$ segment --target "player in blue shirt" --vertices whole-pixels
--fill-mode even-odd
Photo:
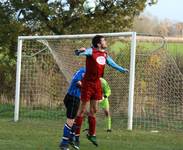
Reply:
[[[82,67],[74,74],[70,85],[66,95],[64,99],[64,104],[66,108],[66,112],[67,118],[65,125],[64,123],[63,136],[59,146],[61,150],[69,150],[69,148],[68,147],[70,138],[72,139],[73,134],[72,130],[73,132],[75,130],[73,124],[74,124],[74,120],[77,114],[80,103],[80,94],[81,80],[83,79],[85,71],[85,69],[86,68]],[[77,148],[76,146],[75,148]]]

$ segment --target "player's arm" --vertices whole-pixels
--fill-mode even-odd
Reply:
[[[91,56],[92,54],[92,48],[86,48],[88,49],[82,48],[80,49],[75,50],[75,55],[80,56]]]
[[[117,70],[123,73],[128,73],[128,69],[122,67],[115,63],[111,57],[109,56],[108,55],[106,61],[108,65]]]

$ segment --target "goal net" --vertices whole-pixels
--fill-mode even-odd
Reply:
[[[134,94],[133,91],[133,76],[132,72],[134,68],[132,59],[132,51],[135,46],[135,39],[132,38],[132,33],[112,34],[104,34],[109,45],[108,52],[116,63],[130,70],[128,75],[121,73],[106,65],[104,77],[108,82],[111,88],[112,93],[109,99],[110,103],[110,109],[112,117],[112,126],[115,128],[126,128],[132,114],[131,113],[133,110],[133,128],[160,129],[158,128],[179,129],[183,129],[183,118],[182,120],[183,108],[182,104],[183,102],[183,77],[172,57],[167,52],[164,48],[151,51],[153,48],[148,49],[142,41],[137,38],[136,61]],[[81,67],[85,65],[85,57],[78,57],[74,55],[74,50],[81,47],[90,47],[93,34],[89,35],[77,35],[55,36],[41,36],[23,37],[19,38],[19,51],[21,51],[18,61],[20,65],[17,65],[17,74],[20,73],[19,81],[16,85],[16,92],[15,121],[17,118],[17,114],[20,119],[62,119],[65,115],[65,110],[63,102],[63,99],[66,93],[73,74]],[[153,41],[153,46],[157,49],[160,45],[161,38],[157,41]],[[100,108],[97,114],[98,119],[102,119],[104,115]],[[129,96],[134,97],[134,101],[130,100]],[[130,86],[132,90],[128,90]]]
[[[177,44],[176,41],[167,43],[164,47],[158,48],[153,48],[156,44],[160,42],[160,39],[156,38],[149,38],[149,42],[146,37],[145,41],[139,37],[136,59],[136,72],[135,91],[134,114],[134,126],[141,128],[162,129],[183,130],[183,115],[182,117],[183,109],[183,75],[176,63],[173,57],[173,54],[169,52],[168,46],[170,45],[176,47]],[[144,45],[148,44],[148,46]]]

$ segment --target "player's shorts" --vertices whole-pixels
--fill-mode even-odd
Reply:
[[[67,110],[66,111],[67,118],[72,119],[74,119],[76,117],[79,107],[80,103],[80,99],[78,97],[72,96],[68,94],[67,93],[64,99],[64,103]]]
[[[102,91],[101,82],[100,80],[92,81],[83,80],[82,82],[81,93],[81,99],[82,101],[97,100],[101,100],[102,98]]]
[[[109,102],[108,98],[104,98],[102,101],[101,100],[99,104],[100,108],[105,109],[109,109]]]

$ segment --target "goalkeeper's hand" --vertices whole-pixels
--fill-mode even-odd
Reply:
[[[104,95],[104,98],[108,98],[108,96]]]

